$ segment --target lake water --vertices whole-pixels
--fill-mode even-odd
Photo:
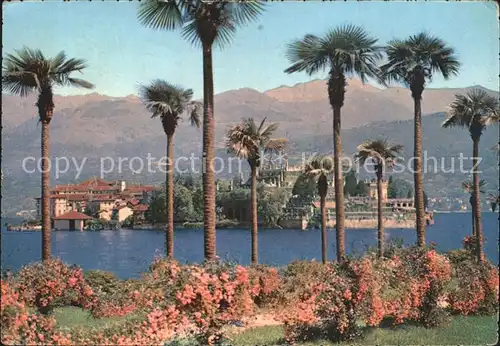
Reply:
[[[151,230],[120,230],[116,231],[84,232],[59,231],[52,234],[52,254],[69,264],[78,264],[84,269],[98,269],[112,272],[121,278],[136,277],[146,270],[155,256],[163,253],[164,245],[164,232]],[[299,259],[321,260],[321,243],[319,230],[304,231],[292,230],[264,229],[259,232],[259,259],[262,264],[283,265]],[[41,256],[41,232],[7,232],[2,228],[2,241],[1,248],[2,270],[6,269],[17,270],[23,265],[39,260]],[[436,242],[438,250],[445,251],[460,248],[463,237],[470,234],[471,216],[467,213],[435,214],[435,224],[427,228],[426,242]],[[250,259],[250,231],[245,229],[217,229],[217,253],[221,258],[236,261],[241,264],[248,264]],[[174,257],[181,262],[201,262],[203,258],[203,230],[179,229],[175,235]],[[486,212],[482,214],[485,240],[484,250],[487,258],[497,264],[499,259],[498,236],[499,225],[497,213]],[[361,254],[367,247],[376,245],[376,230],[366,229],[347,229],[346,234],[346,251],[351,254]],[[391,229],[386,231],[387,238],[401,238],[407,245],[416,243],[416,232],[411,229]],[[335,243],[335,231],[328,231],[328,257],[333,260],[336,254]]]

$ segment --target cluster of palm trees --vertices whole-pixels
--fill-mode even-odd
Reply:
[[[333,168],[336,187],[342,186],[343,181],[340,160],[342,153],[341,128],[341,110],[344,103],[347,83],[346,77],[358,76],[364,84],[370,78],[383,84],[395,82],[409,87],[415,108],[414,182],[415,186],[416,226],[419,246],[425,246],[425,219],[423,191],[421,103],[426,83],[436,74],[440,74],[446,79],[458,73],[459,64],[453,49],[440,39],[426,33],[421,33],[402,40],[392,40],[385,47],[377,44],[378,40],[372,37],[360,26],[346,25],[331,30],[322,36],[308,35],[289,44],[286,55],[291,64],[286,73],[306,72],[311,75],[324,70],[328,71],[328,94],[333,113],[333,135],[334,143]],[[167,1],[149,0],[139,4],[138,19],[144,26],[160,30],[179,30],[184,39],[202,48],[203,74],[203,104],[192,101],[192,91],[160,80],[153,81],[151,85],[141,87],[141,96],[147,108],[153,116],[160,118],[167,137],[167,154],[169,163],[173,158],[172,141],[179,117],[187,112],[193,124],[198,125],[202,116],[204,169],[203,174],[204,228],[204,255],[207,260],[215,260],[215,185],[213,164],[214,154],[214,92],[212,48],[229,44],[238,28],[256,19],[265,9],[262,1],[231,2],[227,1],[177,0]],[[39,116],[42,127],[42,192],[42,256],[44,260],[50,258],[50,228],[48,159],[49,155],[49,126],[54,110],[52,90],[54,86],[71,86],[93,88],[92,84],[70,76],[75,72],[81,72],[86,66],[84,60],[68,59],[62,52],[54,58],[45,58],[41,51],[25,48],[6,56],[3,68],[2,86],[11,92],[25,97],[30,92],[37,92]],[[259,160],[257,147],[277,151],[284,141],[273,141],[271,137],[276,125],[265,125],[264,121],[258,126],[251,120],[246,120],[228,132],[228,147],[238,155],[246,158],[252,170],[252,185]],[[343,189],[335,188],[336,218],[337,261],[345,259],[344,230],[344,202]],[[169,219],[166,240],[167,256],[173,256],[173,176],[167,172],[167,207]],[[382,160],[376,149],[380,141],[360,147],[359,159],[364,160],[369,156]],[[252,212],[252,229],[253,241],[252,259],[257,262],[256,215]],[[398,147],[392,147],[388,156],[383,159],[389,161],[392,155],[397,152]],[[480,235],[480,217],[476,215],[477,231]],[[320,174],[321,191],[325,191],[323,175]],[[255,208],[256,202],[255,193],[250,201]],[[317,168],[311,167],[311,172],[317,172]]]

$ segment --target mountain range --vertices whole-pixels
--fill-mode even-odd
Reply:
[[[114,97],[92,93],[87,95],[55,96],[55,114],[51,124],[51,157],[71,156],[77,158],[88,157],[88,163],[79,179],[99,174],[99,158],[107,156],[114,157],[145,157],[148,153],[157,158],[164,156],[166,140],[159,119],[152,119],[137,96]],[[228,127],[246,117],[252,117],[258,120],[267,117],[268,121],[280,123],[277,136],[288,138],[290,145],[289,152],[296,154],[305,151],[330,151],[332,146],[332,112],[327,97],[325,80],[314,80],[292,86],[283,86],[263,92],[247,88],[223,92],[215,96],[216,148],[221,155],[225,155],[224,144],[224,134]],[[351,155],[360,143],[367,139],[384,137],[404,145],[406,154],[411,153],[413,144],[413,101],[408,89],[398,87],[382,89],[369,85],[364,85],[358,80],[350,78],[342,113],[344,151]],[[39,194],[39,175],[25,173],[22,168],[22,159],[28,156],[40,157],[40,128],[36,112],[36,96],[22,98],[2,93],[2,170],[4,177],[2,184],[3,211],[29,207],[33,198]],[[424,150],[450,158],[460,152],[470,153],[472,146],[466,131],[441,129],[440,124],[445,117],[444,113],[456,93],[464,93],[470,88],[452,89],[425,89],[423,97]],[[175,154],[187,156],[201,153],[201,129],[192,128],[187,120],[180,124],[175,136]],[[495,169],[494,159],[496,154],[488,150],[498,141],[497,130],[487,130],[482,140],[481,153],[487,156],[483,166]],[[123,176],[144,182],[155,182],[164,180],[163,174],[144,174],[132,175],[129,170],[106,177],[113,178]],[[457,193],[457,187],[448,186],[453,179],[434,179],[432,190],[440,194]],[[71,182],[75,177],[68,175],[51,184]],[[497,96],[498,92],[484,89]]]

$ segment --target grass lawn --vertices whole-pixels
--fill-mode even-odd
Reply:
[[[95,319],[89,312],[76,307],[65,307],[63,308],[54,309],[54,315],[59,329],[75,331],[73,330],[85,330],[98,331],[114,327],[116,327],[125,322],[140,318],[138,315],[130,315],[122,317],[112,317]]]
[[[357,341],[342,344],[347,345],[460,345],[493,345],[497,344],[497,317],[493,316],[474,316],[468,317],[458,316],[453,318],[452,322],[448,327],[440,329],[427,329],[422,327],[403,325],[393,328],[364,328],[362,336]],[[279,326],[267,326],[250,329],[232,337],[233,344],[238,346],[271,345],[284,345],[282,328]],[[335,345],[334,343],[322,340],[303,344],[304,346]]]
[[[452,319],[450,326],[439,329],[430,329],[409,325],[401,325],[394,328],[390,327],[384,328],[364,328],[362,336],[354,342],[341,344],[345,345],[458,345],[493,345],[497,343],[497,316],[457,316]],[[91,333],[110,328],[119,328],[120,324],[141,317],[134,315],[119,317],[95,319],[86,311],[72,307],[55,309],[54,315],[57,321],[58,328],[72,332],[77,331]],[[273,345],[284,345],[282,326],[265,326],[253,328],[231,336],[232,344],[236,346]],[[319,340],[310,343],[300,344],[305,346],[336,345],[327,341]]]

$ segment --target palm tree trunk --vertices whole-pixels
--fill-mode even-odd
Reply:
[[[473,181],[474,189],[473,187],[474,201],[474,209],[473,211],[475,222],[476,241],[477,257],[478,262],[481,263],[484,259],[484,255],[482,245],[482,239],[481,210],[480,196],[479,185],[479,168],[477,167],[479,164],[478,160],[479,156],[479,138],[473,138]]]
[[[51,256],[51,229],[50,196],[50,171],[49,164],[50,154],[49,156],[50,126],[48,121],[42,121],[41,146],[42,168],[41,179],[42,227],[42,260],[45,261],[50,260]],[[40,118],[43,119],[47,119],[48,115]]]
[[[423,185],[422,158],[422,130],[421,107],[421,97],[414,97],[414,175],[415,200],[416,220],[417,244],[420,247],[425,246],[425,212],[424,208]]]
[[[203,191],[204,213],[204,252],[206,260],[214,260],[216,255],[215,204],[215,186],[213,166],[214,152],[214,128],[215,124],[214,119],[214,89],[212,59],[212,49],[211,45],[203,44],[203,74],[204,92],[203,133]]]
[[[335,187],[335,202],[336,224],[337,259],[339,262],[345,260],[345,247],[344,224],[344,201],[343,188],[342,169],[340,160],[342,153],[342,146],[340,130],[341,130],[341,106],[334,106],[334,113],[333,127],[334,135],[334,165]]]
[[[251,169],[251,199],[250,203],[251,203],[250,207],[251,213],[251,264],[258,264],[258,229],[257,206],[257,172],[256,167],[252,166]]]
[[[326,203],[326,195],[321,195],[320,197],[321,219],[321,233],[322,255],[322,263],[325,264],[327,263],[327,230],[326,223],[327,225]]]
[[[167,161],[166,184],[166,197],[167,219],[166,237],[165,242],[166,256],[169,258],[173,258],[174,254],[174,168],[173,161],[174,157],[173,148],[173,135],[167,135]]]
[[[328,183],[326,175],[321,174],[318,179],[317,185],[318,187],[318,193],[320,197],[321,226],[321,233],[322,255],[322,263],[326,265],[327,259],[327,226],[326,228],[327,222],[326,201],[326,197],[328,190]]]
[[[471,211],[472,219],[472,236],[475,236],[476,234],[475,214],[475,206],[473,194],[472,194],[470,198]]]
[[[382,183],[382,175],[380,171],[377,175],[377,199],[378,221],[377,238],[378,246],[378,256],[382,258],[384,254],[383,243],[384,224],[383,217],[382,198],[383,194]]]

